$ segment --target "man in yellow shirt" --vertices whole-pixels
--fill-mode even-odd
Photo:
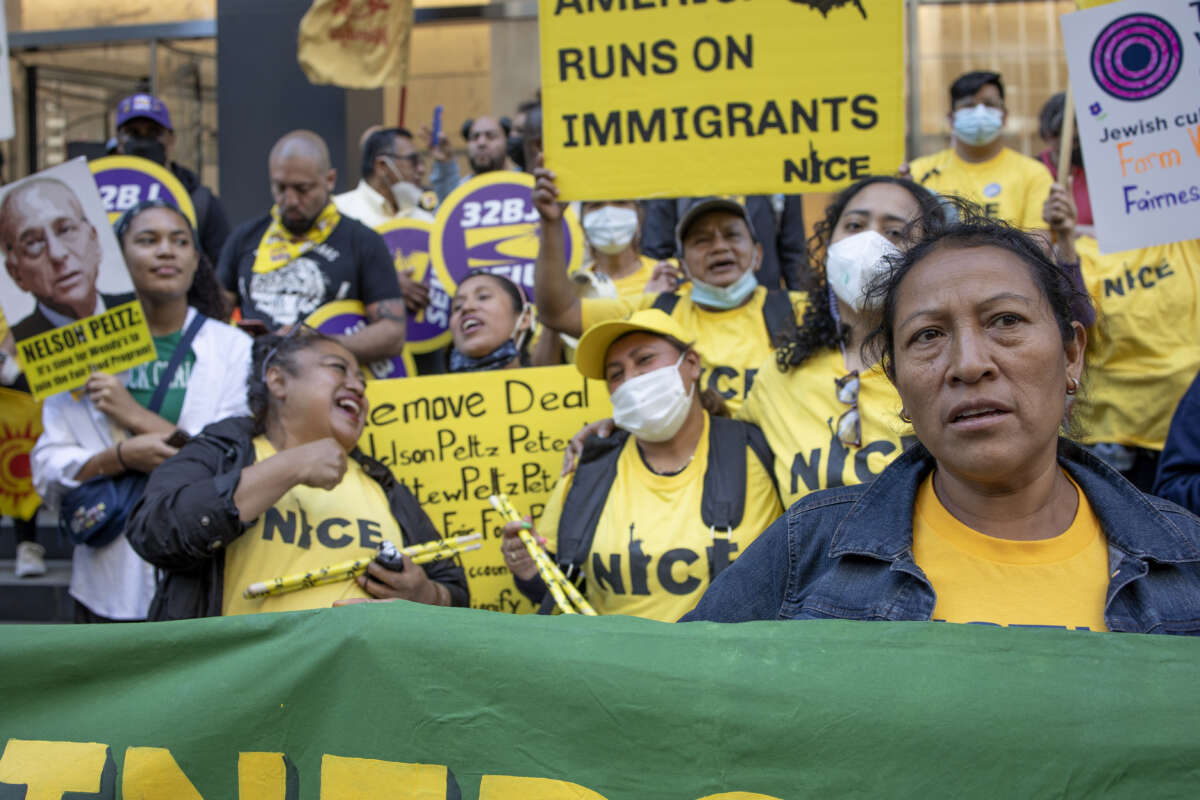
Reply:
[[[681,219],[676,230],[684,270],[691,279],[678,292],[610,298],[578,298],[566,271],[565,248],[560,221],[562,212],[552,171],[541,168],[535,170],[534,203],[542,217],[541,246],[535,270],[536,302],[540,320],[550,328],[577,338],[583,330],[606,320],[626,317],[638,310],[656,308],[669,314],[703,356],[701,387],[713,389],[724,398],[732,414],[748,395],[759,367],[773,350],[773,339],[779,332],[794,328],[807,303],[807,294],[760,287],[755,275],[763,254],[745,207],[725,198],[708,198],[693,205]]]
[[[1026,230],[1043,229],[1042,208],[1054,179],[1042,163],[1004,146],[1000,137],[1006,118],[1003,82],[999,73],[978,71],[962,75],[950,86],[952,147],[914,160],[901,168],[900,173],[940,194],[960,196],[981,206],[988,217],[1001,219]]]

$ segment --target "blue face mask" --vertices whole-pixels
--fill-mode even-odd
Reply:
[[[998,138],[1003,124],[1003,113],[997,109],[979,104],[971,108],[965,108],[955,111],[953,115],[953,130],[956,137],[966,144],[977,146],[990,144]]]
[[[702,306],[722,310],[729,310],[741,306],[755,290],[758,284],[753,268],[743,273],[738,279],[728,286],[724,287],[718,287],[693,278],[691,292],[691,300],[695,303]]]

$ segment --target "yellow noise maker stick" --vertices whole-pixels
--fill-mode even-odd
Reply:
[[[278,595],[345,580],[350,580],[365,573],[368,565],[377,557],[363,557],[303,573],[275,578],[269,581],[252,583],[243,593],[244,598],[251,599]],[[438,560],[451,558],[461,553],[480,549],[482,536],[479,532],[469,535],[431,541],[398,549],[389,541],[384,541],[380,546],[379,561],[390,568],[399,563],[401,554],[408,555],[415,565],[420,565]]]
[[[567,614],[579,613],[590,616],[598,615],[596,611],[571,582],[526,529],[522,529],[519,533],[520,538],[533,559],[540,575],[562,613]],[[511,522],[523,522],[520,515],[512,505],[505,494],[490,496],[489,500],[494,508],[506,519]]]

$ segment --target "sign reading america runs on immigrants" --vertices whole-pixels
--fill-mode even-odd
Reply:
[[[546,164],[555,171],[563,199],[611,199],[733,194],[830,192],[868,175],[894,172],[903,159],[903,17],[899,0],[539,0]]]

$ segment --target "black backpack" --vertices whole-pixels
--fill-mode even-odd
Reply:
[[[577,582],[591,548],[597,526],[615,478],[618,460],[629,435],[627,431],[617,430],[605,438],[590,436],[584,444],[572,485],[564,499],[558,530],[556,561],[568,579]],[[773,456],[760,429],[752,424],[719,417],[710,417],[709,448],[702,493],[701,516],[703,523],[716,531],[730,531],[740,525],[744,515],[746,479],[745,447],[750,446],[774,483]],[[731,563],[728,538],[714,537],[710,579]],[[554,599],[548,594],[544,597],[538,613],[550,613],[554,606]]]

